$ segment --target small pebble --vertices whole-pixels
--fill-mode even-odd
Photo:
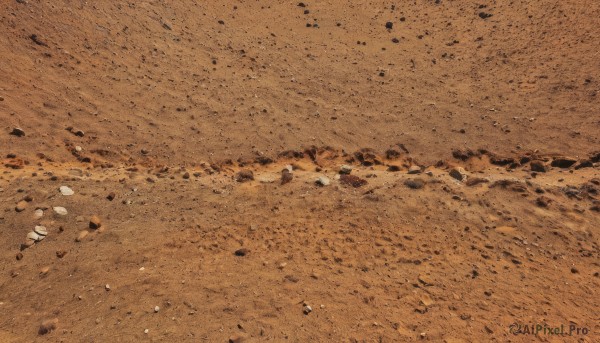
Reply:
[[[99,217],[94,215],[95,216],[90,217],[89,228],[94,230],[99,229],[102,225],[101,221],[100,221]]]
[[[64,216],[65,216],[69,213],[68,212],[65,207],[53,207],[54,212],[59,215]]]
[[[74,194],[74,191],[70,188],[67,186],[61,186],[59,189],[62,195],[66,196],[70,196]]]

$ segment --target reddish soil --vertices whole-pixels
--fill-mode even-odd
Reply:
[[[350,1],[280,2],[221,1],[217,2],[165,1],[109,2],[8,0],[0,2],[0,209],[0,342],[257,342],[262,341],[431,342],[597,342],[600,338],[600,194],[600,63],[600,3],[592,1],[487,2],[435,0],[395,3],[374,0],[365,5]],[[512,334],[512,323],[586,329],[573,335]],[[74,195],[62,195],[59,187],[69,186]]]

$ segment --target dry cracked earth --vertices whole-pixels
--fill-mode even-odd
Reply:
[[[419,0],[412,2],[289,1],[149,2],[2,0],[0,12],[0,342],[415,342],[597,342],[600,338],[600,143],[599,80],[600,2],[582,0],[519,2],[450,0]]]

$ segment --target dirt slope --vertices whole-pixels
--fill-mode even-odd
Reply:
[[[5,0],[0,2],[0,301],[0,342],[264,342],[411,342],[594,342],[599,340],[600,114],[599,89],[600,3],[593,1],[484,2],[439,0],[406,2],[296,1],[63,1]],[[514,335],[509,327],[513,324],[575,327],[588,331],[572,335]]]
[[[41,151],[57,160],[67,160],[61,149],[65,141],[85,144],[87,148],[108,150],[114,159],[138,158],[144,148],[154,157],[170,164],[191,164],[200,159],[247,156],[257,153],[271,155],[280,151],[314,145],[353,150],[368,147],[382,150],[401,142],[415,155],[432,162],[447,156],[452,148],[483,148],[503,153],[520,148],[577,155],[589,153],[598,147],[600,67],[597,48],[600,42],[600,3],[593,1],[543,1],[517,3],[497,0],[483,5],[470,1],[425,1],[390,3],[376,0],[362,6],[348,1],[319,1],[300,8],[295,1],[259,2],[221,1],[217,4],[207,3],[152,1],[129,2],[33,1],[2,1],[0,47],[2,54],[0,89],[5,100],[0,103],[6,131],[17,125],[25,130],[28,138],[20,140],[1,134],[0,143],[11,151],[31,155]],[[73,127],[85,132],[83,139],[71,135],[65,128]],[[389,31],[385,26],[387,20],[394,24]],[[480,13],[493,14],[482,20]]]

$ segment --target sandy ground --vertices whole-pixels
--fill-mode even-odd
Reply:
[[[600,115],[599,88],[600,4],[594,1],[478,2],[467,1],[357,2],[223,1],[213,2],[165,1],[110,2],[7,0],[0,2],[0,232],[0,342],[263,342],[410,342],[595,342],[599,340]],[[567,335],[512,333],[511,324],[563,326]],[[569,336],[570,327],[586,330]],[[62,195],[63,185],[74,193]]]

